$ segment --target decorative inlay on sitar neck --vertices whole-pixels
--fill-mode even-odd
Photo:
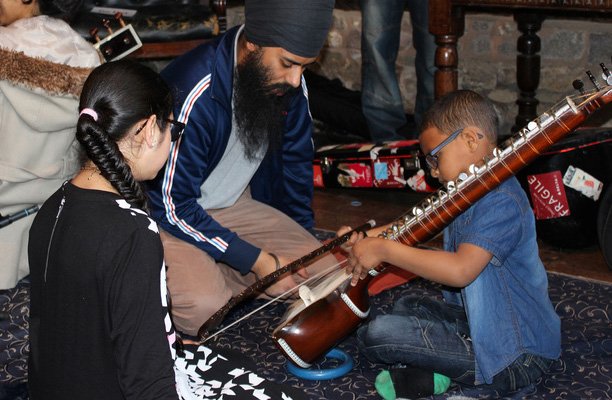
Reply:
[[[445,188],[430,196],[399,219],[382,236],[412,245],[427,241],[437,234],[455,218],[480,198],[535,159],[544,151],[576,128],[591,114],[609,102],[612,95],[612,88],[608,85],[594,92],[566,98],[531,122],[516,135],[502,144],[501,148],[495,148],[492,154],[479,166],[472,165],[463,179],[448,183]]]

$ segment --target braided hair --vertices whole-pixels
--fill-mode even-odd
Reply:
[[[136,62],[127,60],[120,60],[104,64],[94,69],[85,82],[80,98],[79,110],[90,109],[96,113],[82,113],[78,119],[76,137],[88,157],[98,168],[102,176],[109,181],[112,185],[127,202],[136,207],[146,210],[146,197],[140,183],[135,180],[130,167],[119,148],[118,144],[136,123],[154,114],[162,131],[166,128],[167,122],[173,106],[173,98],[170,89],[157,73],[145,66]]]

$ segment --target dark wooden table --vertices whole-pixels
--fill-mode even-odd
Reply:
[[[435,76],[435,95],[439,97],[458,88],[458,74],[457,69],[459,57],[457,49],[457,42],[464,32],[464,16],[466,11],[504,12],[513,14],[521,35],[517,41],[517,83],[520,93],[517,101],[518,111],[513,131],[518,130],[532,120],[537,117],[537,105],[536,92],[539,84],[540,72],[540,39],[537,35],[546,16],[562,13],[563,18],[584,17],[590,14],[605,17],[612,13],[612,0],[429,0],[429,30],[436,38],[437,48],[435,62],[437,69]]]
[[[153,42],[144,42],[141,48],[133,53],[132,57],[143,60],[150,59],[168,59],[176,57],[196,47],[201,44],[210,40],[223,33],[227,30],[227,0],[210,0],[209,5],[217,17],[217,27],[212,38],[195,39],[175,41]]]

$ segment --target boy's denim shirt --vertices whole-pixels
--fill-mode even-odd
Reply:
[[[443,291],[444,297],[448,303],[465,305],[476,361],[475,384],[491,383],[494,376],[508,366],[521,354],[527,353],[555,360],[560,354],[560,319],[556,314],[548,295],[548,285],[546,272],[540,259],[536,239],[535,220],[525,193],[513,176],[474,204],[447,227],[444,232],[444,250],[455,252],[461,243],[469,243],[480,247],[493,254],[493,258],[475,280],[459,292]]]

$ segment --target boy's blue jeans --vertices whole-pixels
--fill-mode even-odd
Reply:
[[[378,316],[358,330],[358,339],[361,350],[371,361],[392,364],[405,364],[434,371],[442,374],[461,384],[473,386],[475,378],[475,361],[467,318],[462,308],[426,297],[412,297],[408,296],[401,299],[395,304],[392,313]],[[503,391],[515,391],[536,381],[550,366],[553,361],[538,356],[523,354],[509,366],[495,376],[492,384],[478,386]]]

